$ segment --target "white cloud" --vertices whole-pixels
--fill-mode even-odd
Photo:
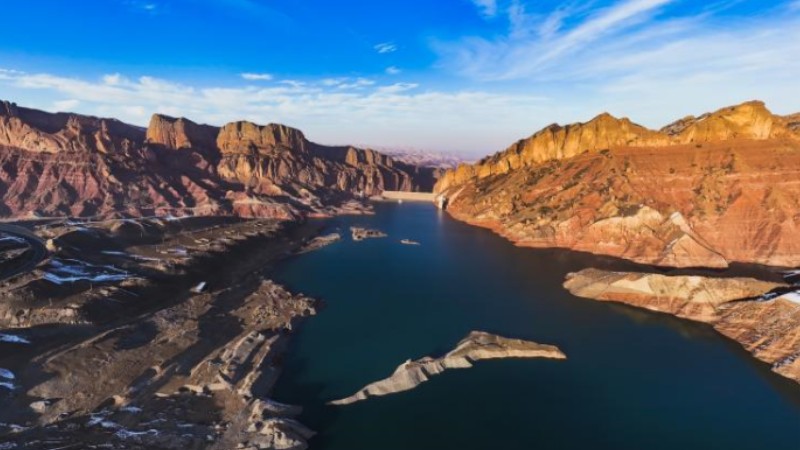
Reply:
[[[361,77],[353,80],[347,79],[343,82],[342,82],[335,86],[340,89],[359,89],[367,87],[376,84],[373,80]]]
[[[108,74],[103,76],[102,79],[105,84],[110,86],[119,85],[122,80],[122,76],[118,73],[114,74]]]
[[[239,75],[244,79],[250,81],[268,81],[273,79],[273,75],[266,73],[243,73]]]
[[[336,86],[346,82],[349,79],[345,77],[342,77],[338,78],[325,78],[320,82],[325,86]]]
[[[402,71],[398,67],[394,66],[390,66],[385,69],[385,73],[389,75],[397,75],[401,73]]]
[[[385,42],[377,44],[373,47],[379,54],[383,54],[392,53],[398,50],[398,48],[396,44],[392,42]]]
[[[68,112],[76,108],[80,105],[81,101],[74,99],[67,99],[53,102],[52,108],[57,111],[62,112]]]
[[[391,85],[386,86],[382,86],[378,88],[377,92],[383,94],[389,94],[398,93],[415,89],[420,85],[413,83],[396,83]]]
[[[81,113],[116,118],[139,125],[147,125],[150,114],[158,112],[187,117],[195,121],[220,125],[235,120],[250,120],[258,123],[281,122],[303,129],[309,137],[323,143],[338,144],[365,142],[376,145],[411,146],[469,152],[474,155],[494,151],[516,138],[530,133],[528,121],[513,119],[542,116],[544,99],[537,96],[470,90],[450,92],[421,89],[417,83],[402,82],[383,84],[367,78],[327,78],[315,80],[280,80],[270,86],[243,85],[239,87],[193,86],[147,76],[135,78],[120,74],[106,75],[93,80],[46,73],[27,73],[0,69],[0,88],[9,99],[22,105],[49,110],[70,109]]]

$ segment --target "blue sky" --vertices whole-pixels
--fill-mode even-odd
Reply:
[[[383,0],[379,1],[267,0],[30,0],[3,4],[5,21],[0,40],[0,98],[35,107],[117,117],[144,126],[153,112],[184,116],[215,125],[242,118],[260,123],[281,122],[301,128],[311,140],[330,144],[351,143],[383,147],[410,147],[480,155],[494,152],[550,123],[584,121],[605,110],[655,128],[677,118],[756,98],[764,100],[775,113],[800,112],[800,0],[714,0],[701,2],[682,0]]]

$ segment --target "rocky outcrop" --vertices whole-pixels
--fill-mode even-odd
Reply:
[[[416,167],[394,162],[391,158],[373,151],[348,147],[328,147],[309,142],[299,130],[276,124],[261,126],[247,122],[234,122],[221,128],[197,124],[187,119],[154,115],[147,130],[117,121],[65,113],[52,114],[2,102],[0,110],[0,216],[61,216],[236,215],[246,217],[290,219],[303,215],[330,215],[341,211],[339,207],[349,200],[378,194],[384,190],[432,190],[435,169]]]
[[[648,273],[612,272],[594,269],[588,269],[568,275],[564,287],[576,296],[600,300],[624,302],[633,305],[686,318],[708,322],[715,320],[722,305],[737,300],[760,298],[764,294],[787,285],[778,283],[762,281],[750,278],[713,278],[702,276],[670,276]]]
[[[333,405],[345,405],[350,404],[373,397],[387,395],[410,390],[429,380],[429,377],[437,375],[449,369],[457,369],[470,368],[474,362],[487,359],[516,358],[541,358],[566,359],[565,355],[556,347],[523,340],[506,338],[483,332],[473,331],[458,343],[457,347],[440,358],[426,357],[401,364],[390,377],[368,385],[353,395],[342,399],[328,402]]]
[[[383,238],[387,236],[387,234],[379,230],[371,229],[360,227],[350,227],[352,241],[361,241],[367,239]]]
[[[589,269],[568,275],[564,286],[576,296],[598,300],[619,302],[688,319],[711,324],[720,333],[738,342],[759,359],[771,365],[773,371],[800,383],[800,294],[792,293],[795,288],[785,284],[766,282],[748,278],[714,278],[699,276],[667,276],[656,274],[640,273],[611,272]]]
[[[800,162],[800,136],[793,132],[785,118],[773,115],[759,102],[751,102],[695,118],[685,118],[657,132],[603,114],[589,123],[561,127],[552,126],[504,151],[473,166],[462,166],[443,175],[435,190],[447,199],[448,211],[456,218],[493,229],[521,246],[566,248],[620,257],[643,263],[677,267],[724,267],[734,261],[785,266],[800,265],[800,245],[794,237],[800,227],[799,205],[800,186],[795,182]]]
[[[385,190],[402,191],[432,190],[436,169],[415,167],[402,163],[396,163],[392,158],[369,149],[360,149],[353,147],[329,147],[309,142],[300,131],[281,125],[271,124],[263,127],[247,122],[239,122],[223,126],[216,143],[222,154],[218,172],[224,179],[243,184],[254,192],[272,195],[291,195],[313,202],[318,202],[342,192],[347,192],[362,197],[378,195]]]
[[[148,143],[163,146],[170,149],[213,149],[220,130],[216,127],[205,125],[201,125],[184,118],[175,118],[155,113],[152,117],[146,133],[146,139]]]

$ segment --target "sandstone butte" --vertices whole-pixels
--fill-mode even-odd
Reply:
[[[447,171],[436,184],[435,191],[447,198],[447,209],[454,218],[492,229],[520,246],[564,248],[629,259],[639,263],[676,267],[727,267],[731,261],[793,267],[800,265],[800,134],[800,114],[783,117],[772,114],[762,102],[753,101],[696,117],[686,117],[656,131],[604,113],[587,122],[564,126],[552,125],[475,164]]]
[[[0,216],[22,217],[35,216],[77,216],[218,215],[288,219],[304,215],[323,215],[333,213],[349,199],[379,194],[384,190],[431,191],[436,169],[411,166],[371,150],[345,146],[323,146],[310,141],[298,130],[277,123],[262,126],[247,122],[234,122],[220,128],[155,114],[146,129],[115,120],[68,113],[51,113],[20,107],[10,102],[0,102]]]
[[[699,276],[670,276],[642,273],[611,272],[594,269],[588,269],[568,275],[564,286],[576,296],[606,301],[613,301],[710,324],[720,333],[738,342],[757,358],[771,365],[772,371],[800,383],[800,308],[799,295],[792,293],[788,285],[766,282],[748,278],[711,278]]]
[[[373,397],[388,395],[410,390],[427,381],[432,376],[440,374],[446,370],[470,368],[473,362],[489,359],[514,358],[539,358],[566,359],[565,355],[556,347],[518,339],[511,339],[479,331],[473,331],[458,343],[454,349],[443,356],[438,358],[424,357],[413,361],[409,360],[400,365],[390,377],[371,383],[349,397],[329,402],[332,405],[347,405]]]

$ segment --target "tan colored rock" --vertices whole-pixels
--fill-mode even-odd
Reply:
[[[214,149],[216,144],[216,139],[219,132],[219,128],[206,125],[199,125],[185,118],[174,118],[167,116],[158,114],[154,114],[147,129],[146,138],[148,143],[162,145],[167,148],[174,149],[189,148]]]
[[[613,301],[711,324],[720,333],[738,342],[757,358],[771,365],[774,371],[800,383],[800,294],[772,294],[773,289],[779,292],[792,291],[787,285],[762,281],[749,278],[712,278],[700,276],[668,276],[646,273],[611,272],[593,269],[587,269],[567,276],[564,286],[576,296],[606,301]]]
[[[458,343],[457,347],[440,358],[425,357],[414,361],[409,360],[400,365],[390,377],[370,384],[351,396],[342,399],[328,402],[332,405],[347,405],[373,397],[387,395],[410,390],[427,381],[432,376],[437,375],[449,369],[457,369],[470,368],[474,362],[487,359],[518,358],[541,358],[566,359],[565,355],[556,347],[523,340],[506,338],[483,332],[474,331]]]
[[[647,273],[611,272],[594,269],[587,269],[582,271],[568,275],[564,287],[576,296],[601,300],[618,301],[656,311],[663,312],[690,319],[711,322],[717,319],[721,305],[737,300],[756,298],[779,287],[786,286],[783,284],[761,281],[749,278],[712,278],[700,276],[669,276]]]
[[[245,121],[230,123],[222,127],[217,138],[217,146],[223,154],[249,154],[260,153],[267,154],[276,150],[283,149],[304,153],[308,151],[306,138],[299,130],[278,124],[271,124],[264,126]]]

